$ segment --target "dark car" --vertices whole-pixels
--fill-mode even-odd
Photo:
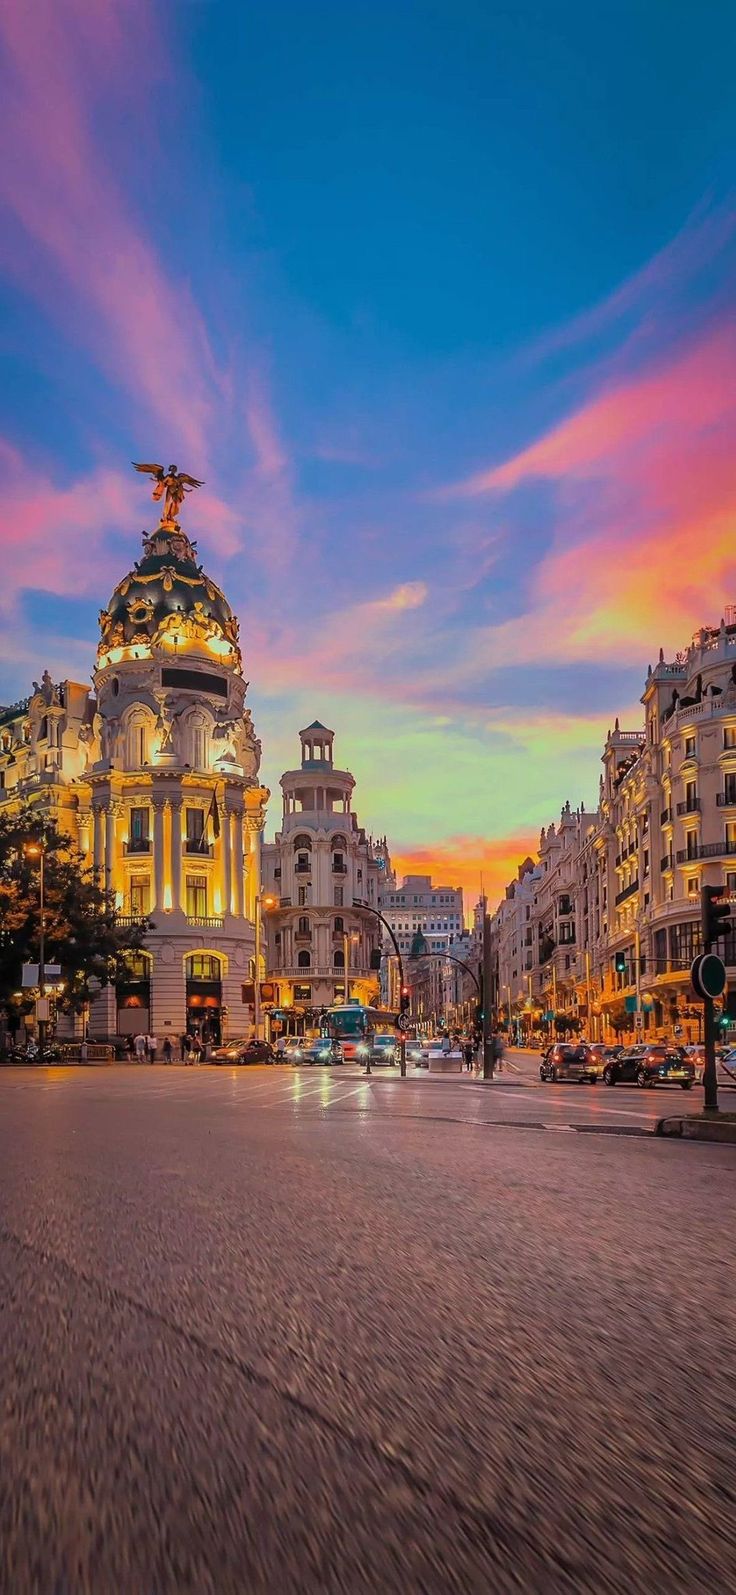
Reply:
[[[596,1084],[600,1073],[600,1065],[594,1052],[586,1044],[558,1043],[550,1047],[540,1063],[540,1080],[554,1082],[567,1080],[582,1083]]]
[[[236,1039],[213,1049],[211,1061],[216,1064],[233,1064],[240,1065],[264,1063],[272,1063],[276,1060],[273,1048],[268,1042],[251,1038],[247,1040]]]
[[[329,1066],[343,1063],[344,1059],[342,1049],[338,1041],[334,1041],[327,1037],[311,1037],[303,1041],[298,1050],[292,1054],[290,1060],[298,1065],[318,1066]]]
[[[695,1079],[695,1066],[681,1047],[639,1044],[626,1049],[619,1057],[610,1059],[604,1067],[603,1078],[606,1085],[613,1086],[620,1082],[633,1082],[642,1088],[663,1084],[676,1084],[686,1091],[691,1089]]]
[[[398,1046],[394,1036],[387,1034],[375,1034],[370,1042],[366,1041],[361,1042],[357,1048],[357,1059],[364,1063],[367,1059],[370,1048],[370,1063],[376,1065],[395,1065],[398,1060]]]

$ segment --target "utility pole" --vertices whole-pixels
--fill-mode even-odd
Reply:
[[[493,1041],[491,1019],[492,970],[491,923],[486,904],[486,898],[483,902],[483,1078],[492,1080],[494,1073]]]

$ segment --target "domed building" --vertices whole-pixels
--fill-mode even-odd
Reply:
[[[52,817],[75,835],[82,852],[116,900],[120,916],[153,921],[144,954],[132,955],[126,980],[99,993],[90,1013],[90,1034],[107,1036],[143,1030],[174,1039],[189,1028],[209,1039],[248,1032],[252,1026],[256,899],[259,889],[260,839],[269,792],[258,781],[261,751],[247,706],[236,620],[222,592],[198,563],[196,548],[175,519],[163,519],[152,535],[144,534],[142,556],[118,584],[101,618],[93,697],[76,682],[55,686],[46,675],[32,697],[0,715],[0,801],[17,798],[19,774],[24,798],[39,797]]]

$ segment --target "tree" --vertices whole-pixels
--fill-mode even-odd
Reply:
[[[0,813],[0,1005],[11,1018],[30,1003],[19,999],[23,962],[38,962],[40,919],[39,862],[24,851],[26,843],[40,843],[44,846],[45,930],[45,961],[61,964],[64,987],[58,1005],[68,1011],[82,1011],[96,990],[121,977],[127,953],[142,949],[149,923],[146,919],[122,927],[116,913],[113,894],[103,891],[72,841],[29,805],[14,815]]]

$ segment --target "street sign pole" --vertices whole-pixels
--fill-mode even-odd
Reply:
[[[706,1112],[718,1112],[717,1074],[715,1049],[716,1035],[714,1007],[714,1001],[712,997],[705,997],[704,1002],[704,1035],[705,1057],[703,1081],[704,1085],[704,1108]]]

